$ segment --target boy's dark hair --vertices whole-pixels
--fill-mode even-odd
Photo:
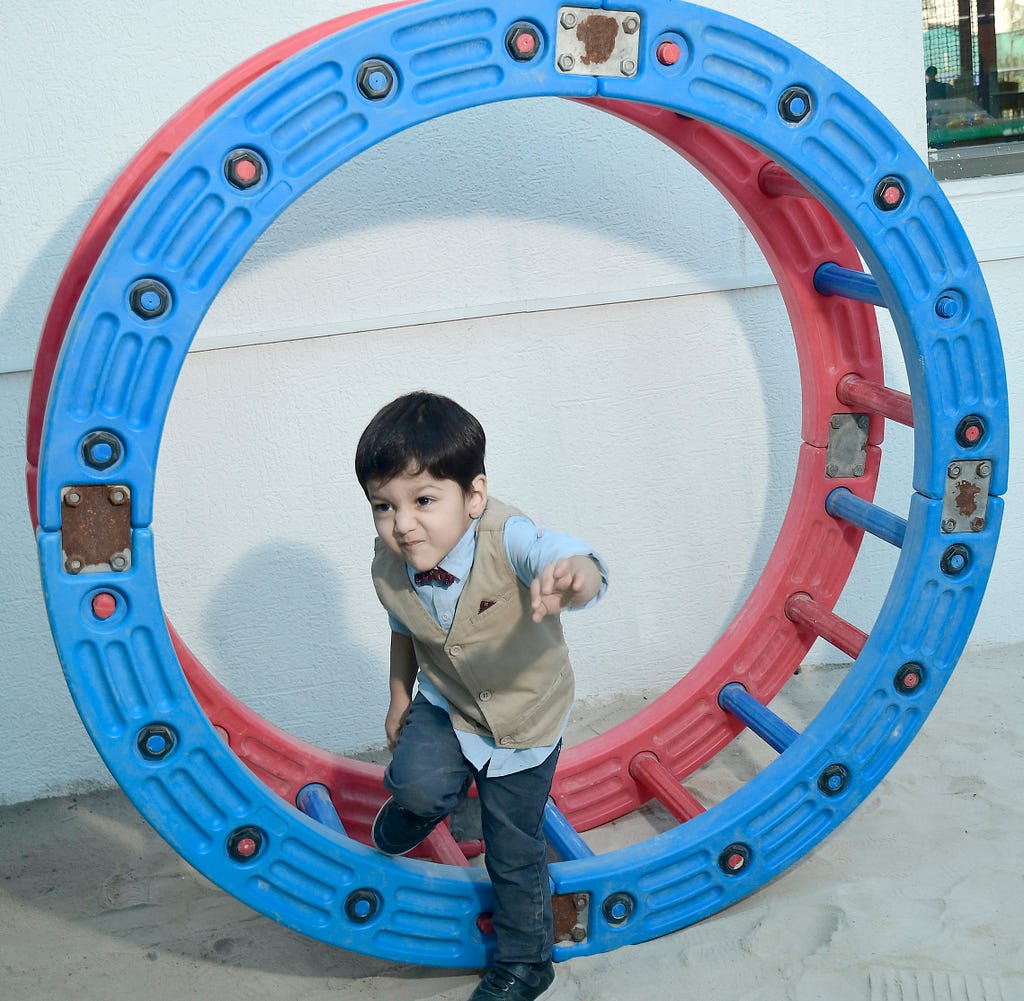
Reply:
[[[438,479],[452,479],[467,493],[475,477],[484,473],[485,434],[478,420],[457,403],[446,397],[423,391],[417,391],[398,398],[385,406],[374,417],[360,436],[355,455],[355,470],[358,481],[367,495],[369,480],[385,482],[407,471],[418,473],[424,470]]]

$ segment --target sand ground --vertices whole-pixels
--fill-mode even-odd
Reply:
[[[745,1001],[1024,1001],[1024,781],[1024,647],[970,648],[920,736],[854,816],[774,883],[701,924],[641,945],[560,964],[552,1001],[688,998]],[[0,1000],[5,1001],[110,1001],[116,999],[251,1001],[323,1001],[340,997],[371,1001],[467,998],[478,979],[471,971],[422,969],[348,953],[301,937],[246,908],[192,870],[150,829],[119,790],[33,802],[0,809]],[[812,717],[838,681],[839,667],[804,669],[773,705],[796,726]],[[712,796],[763,765],[765,749],[739,740],[690,786],[702,797]],[[667,820],[649,808],[610,828],[586,835],[595,851],[647,836]],[[580,707],[573,733],[578,740],[641,704],[648,692]]]

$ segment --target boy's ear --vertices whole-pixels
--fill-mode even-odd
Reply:
[[[485,474],[479,474],[473,480],[467,493],[468,510],[472,518],[477,518],[481,516],[487,504],[487,482]]]

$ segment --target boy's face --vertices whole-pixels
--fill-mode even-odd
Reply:
[[[435,478],[426,470],[415,473],[404,472],[385,482],[370,480],[368,492],[377,533],[385,546],[417,571],[431,570],[447,555],[465,533],[473,519],[481,515],[487,503],[486,476],[478,475],[466,494],[455,480]]]

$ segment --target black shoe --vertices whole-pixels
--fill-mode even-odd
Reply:
[[[555,976],[552,961],[533,964],[524,963],[496,964],[488,970],[481,982],[471,995],[468,1001],[537,1001],[554,982]]]
[[[383,853],[390,855],[404,855],[420,844],[444,817],[424,818],[412,813],[399,806],[391,796],[381,807],[373,823],[371,835],[374,846]]]

